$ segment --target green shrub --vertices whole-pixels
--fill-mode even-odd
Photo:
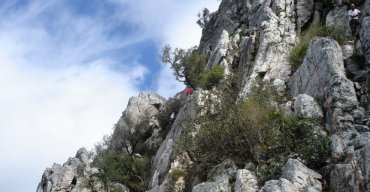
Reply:
[[[142,157],[138,157],[122,154],[120,154],[113,150],[107,149],[94,158],[92,166],[98,168],[99,172],[95,176],[104,184],[107,191],[111,183],[120,183],[126,186],[133,191],[146,191],[150,176],[150,159],[146,156]]]
[[[181,177],[187,176],[186,175],[186,171],[182,168],[177,168],[176,170],[175,168],[171,174],[171,179],[174,183],[175,182]]]
[[[341,36],[338,30],[333,27],[326,26],[322,26],[315,24],[313,24],[304,32],[303,33],[299,39],[299,41],[293,48],[290,53],[289,58],[289,59],[292,69],[293,72],[296,71],[303,62],[305,56],[309,46],[311,40],[315,37],[328,37],[332,38],[337,41],[341,44],[345,41],[344,40]]]
[[[206,58],[200,54],[198,48],[194,47],[187,50],[177,48],[173,50],[170,45],[165,45],[162,50],[161,56],[160,56],[163,63],[167,63],[171,65],[171,68],[175,77],[179,82],[183,82],[188,85],[194,88],[198,87],[200,82],[200,75],[203,71],[206,65]]]
[[[296,154],[305,161],[312,167],[321,167],[320,163],[325,161],[330,155],[329,139],[325,136],[321,135],[315,133],[313,127],[317,122],[299,119],[294,116],[285,116],[277,106],[274,101],[274,95],[270,90],[262,87],[255,89],[248,99],[237,102],[224,102],[224,111],[215,115],[209,115],[207,114],[189,121],[184,132],[184,135],[177,146],[186,146],[186,150],[194,157],[196,157],[196,161],[201,162],[201,166],[211,167],[228,159],[234,160],[238,165],[242,166],[246,162],[251,161],[260,166],[266,166],[261,170],[262,178],[267,180],[277,176],[282,166],[286,161],[290,155]],[[198,133],[194,136],[194,132]]]
[[[218,84],[223,77],[224,73],[223,67],[221,65],[217,65],[215,66],[214,66],[209,70],[200,74],[200,86],[205,89],[210,89],[214,86]]]

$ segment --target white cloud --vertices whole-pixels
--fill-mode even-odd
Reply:
[[[54,162],[62,163],[80,147],[85,146],[90,148],[101,139],[104,134],[109,133],[125,107],[129,97],[137,95],[138,91],[137,86],[149,72],[144,63],[140,63],[136,60],[129,63],[120,63],[127,54],[121,53],[119,60],[106,54],[110,51],[126,47],[146,39],[156,39],[159,48],[162,43],[169,43],[176,47],[186,48],[199,43],[201,29],[195,24],[197,12],[206,6],[213,10],[220,3],[215,0],[193,1],[167,0],[146,1],[110,0],[119,4],[112,16],[107,18],[98,14],[94,16],[77,15],[68,9],[64,1],[47,0],[36,0],[24,3],[8,0],[1,3],[0,10],[0,39],[1,45],[0,62],[0,149],[3,158],[0,159],[0,191],[19,192],[35,190],[44,169]],[[182,89],[183,85],[176,82],[168,66],[163,66],[160,74],[158,92],[167,97]],[[110,35],[110,32],[121,25],[123,21],[130,22],[137,27],[137,32],[119,36]]]

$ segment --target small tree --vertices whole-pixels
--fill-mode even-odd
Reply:
[[[177,81],[182,82],[194,89],[199,86],[200,78],[200,74],[203,72],[206,65],[206,59],[204,56],[200,55],[197,47],[193,47],[187,50],[176,48],[173,50],[170,45],[165,45],[162,50],[161,59],[163,63],[170,64],[174,74]]]
[[[146,119],[141,121],[136,125],[129,125],[131,126],[125,128],[116,126],[115,127],[114,133],[112,137],[113,137],[111,141],[111,147],[117,151],[126,153],[127,154],[131,156],[138,152],[137,151],[136,149],[139,143],[143,142],[147,139],[148,135],[151,135],[151,129],[149,123],[150,122]]]
[[[202,11],[197,14],[198,18],[197,22],[196,22],[201,28],[205,28],[206,24],[207,25],[210,20],[211,16],[210,12],[208,8],[204,8]]]

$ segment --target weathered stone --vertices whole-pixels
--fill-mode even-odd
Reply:
[[[115,127],[114,131],[112,135],[111,144],[115,149],[121,147],[120,143],[127,133],[134,134],[138,132],[144,133],[153,132],[156,127],[159,127],[159,124],[155,117],[159,112],[160,109],[166,100],[162,97],[155,93],[149,93],[141,92],[138,97],[131,97],[125,110],[122,114]],[[137,126],[144,122],[148,124],[148,126]]]
[[[366,16],[368,17],[364,17],[362,21],[362,26],[360,32],[360,39],[362,47],[363,54],[365,57],[367,66],[368,65],[370,65],[370,16]]]
[[[181,94],[181,99],[184,104],[179,111],[175,120],[172,124],[171,129],[167,135],[165,139],[157,151],[155,157],[153,158],[152,165],[153,168],[152,173],[152,177],[150,182],[149,187],[153,192],[166,191],[168,186],[168,182],[162,182],[166,180],[168,181],[169,177],[168,172],[170,168],[170,157],[173,150],[173,145],[179,138],[182,132],[183,127],[182,124],[185,118],[194,117],[197,113],[196,109],[198,105],[202,105],[198,102],[200,102],[203,96],[200,91],[195,91],[189,98]]]
[[[282,96],[287,93],[286,92],[287,87],[284,81],[280,79],[275,79],[272,84],[272,86],[276,92],[277,93],[281,96]]]
[[[264,185],[259,191],[260,192],[296,192],[300,190],[294,185],[294,184],[287,180],[283,178],[279,180],[273,180],[267,181]]]
[[[234,191],[237,192],[257,192],[258,190],[258,185],[257,178],[254,173],[246,169],[241,169],[237,171],[235,184],[234,185]]]
[[[322,176],[314,171],[309,169],[303,164],[299,161],[295,159],[289,159],[285,165],[282,170],[281,178],[284,178],[288,180],[294,184],[299,190],[305,190],[309,188],[314,188],[318,191],[322,191],[322,185],[320,181],[317,179],[322,179]]]
[[[348,164],[336,164],[334,168],[330,175],[330,188],[332,191],[339,192],[350,192],[348,191],[358,192],[360,191],[358,187],[354,173],[355,172],[352,165]]]
[[[350,58],[354,53],[354,49],[355,49],[353,44],[351,43],[347,43],[342,46],[343,54],[343,58],[346,59]]]
[[[201,183],[195,186],[194,187],[192,191],[195,192],[201,192],[218,191],[231,192],[231,189],[230,180],[234,180],[237,168],[233,162],[231,161],[227,161],[220,164],[216,166],[216,167],[211,170],[208,176],[210,180],[212,180],[213,181]]]
[[[304,94],[300,94],[295,98],[294,105],[294,109],[295,113],[298,117],[307,118],[323,118],[323,114],[322,110],[320,106],[314,98],[308,95]]]
[[[329,12],[326,19],[326,25],[329,26],[335,27],[338,31],[339,30],[338,34],[342,34],[343,39],[344,38],[347,38],[351,36],[351,30],[349,26],[349,21],[347,9],[347,6],[339,6],[341,7],[336,7]]]
[[[316,38],[312,40],[303,63],[292,77],[289,86],[291,89],[291,95],[295,97],[301,94],[306,94],[315,98],[318,102],[324,106],[326,110],[332,112],[328,114],[327,123],[332,126],[332,131],[337,127],[345,129],[352,125],[346,124],[347,122],[352,123],[354,120],[351,114],[357,109],[358,103],[353,83],[346,78],[341,49],[337,42],[331,39],[325,38]],[[333,119],[330,117],[335,117],[335,121],[339,125],[333,125]],[[348,119],[347,117],[351,117],[353,119]]]
[[[267,82],[273,82],[276,78],[286,82],[289,78],[291,72],[288,57],[290,52],[290,48],[295,44],[296,36],[295,26],[293,18],[294,12],[294,5],[293,1],[287,0],[281,1],[274,1],[272,7],[269,6],[267,0],[264,5],[260,7],[260,19],[259,43],[254,62],[249,66],[247,66],[247,71],[248,77],[246,77],[246,84],[243,91],[246,95],[250,92],[255,83],[262,81]]]
[[[293,101],[289,101],[281,105],[282,110],[285,115],[290,116],[288,115],[292,115],[294,114],[294,110],[293,105],[294,104]]]
[[[356,152],[356,157],[358,164],[358,168],[362,171],[359,171],[360,176],[361,174],[361,179],[364,179],[359,183],[362,183],[364,188],[370,189],[370,141],[368,141],[368,143],[361,149]]]
[[[364,8],[365,12],[366,15],[370,15],[370,0],[366,0],[364,4]]]
[[[313,15],[314,7],[314,1],[312,0],[297,0],[297,17],[298,27],[301,28],[307,24],[310,20]]]

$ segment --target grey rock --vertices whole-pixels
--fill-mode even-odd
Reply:
[[[234,186],[234,191],[237,192],[257,192],[258,190],[258,183],[257,178],[254,173],[246,169],[239,169],[236,174],[236,180]]]
[[[125,134],[129,133],[134,134],[139,131],[143,133],[150,132],[148,131],[154,132],[155,128],[159,127],[157,119],[155,117],[159,112],[160,108],[162,107],[166,100],[166,99],[155,93],[149,93],[141,92],[138,97],[131,97],[126,108],[122,114],[116,125],[113,133],[111,137],[112,137],[111,141],[113,147],[118,148],[121,146],[120,143]],[[140,128],[144,130],[136,130],[138,125],[143,122],[148,122],[148,126],[140,126]],[[153,137],[152,140],[156,140]]]
[[[285,165],[282,170],[281,177],[286,179],[291,182],[300,190],[305,190],[309,188],[314,188],[319,191],[323,190],[322,189],[322,185],[319,179],[322,179],[322,176],[314,171],[309,169],[303,164],[299,161],[295,159],[289,159]]]
[[[278,180],[273,180],[267,181],[264,185],[259,191],[260,192],[296,192],[300,190],[291,182],[283,178],[282,178]]]
[[[360,32],[360,40],[362,47],[363,55],[364,55],[366,60],[366,64],[369,65],[370,63],[370,16],[366,16],[368,17],[364,17],[362,21],[362,26]]]
[[[336,164],[334,168],[330,175],[330,188],[332,191],[339,192],[349,192],[347,191],[359,192],[358,183],[356,183],[356,180],[353,174],[354,172],[353,166],[349,164]]]
[[[364,147],[356,152],[356,158],[358,163],[357,164],[361,171],[358,173],[363,177],[360,179],[363,179],[362,182],[365,186],[364,187],[368,189],[370,188],[370,143],[367,143]]]
[[[250,92],[252,87],[257,83],[262,81],[265,82],[273,82],[276,78],[286,82],[289,78],[291,73],[290,66],[288,59],[290,49],[295,43],[296,39],[295,22],[293,18],[295,14],[293,1],[287,0],[281,1],[274,1],[272,7],[269,6],[269,1],[267,1],[260,7],[259,14],[260,16],[259,27],[260,25],[258,49],[255,55],[254,62],[248,65],[245,65],[248,76],[246,78],[246,84],[243,91],[246,95]]]
[[[306,94],[313,97],[327,110],[331,112],[328,116],[337,118],[334,121],[339,125],[333,125],[333,119],[327,117],[327,123],[332,126],[332,131],[338,127],[345,129],[350,127],[351,125],[345,123],[353,123],[354,120],[352,115],[358,106],[358,103],[353,83],[346,78],[341,49],[337,42],[331,39],[325,38],[316,38],[312,40],[303,63],[293,75],[288,85],[291,89],[291,95],[295,97],[301,94]]]
[[[361,125],[357,124],[356,123],[355,128],[358,132],[369,132],[370,130],[368,126],[364,125]]]
[[[152,166],[153,167],[151,180],[149,186],[152,191],[166,191],[168,186],[169,176],[168,172],[170,168],[170,157],[173,150],[174,145],[178,140],[181,135],[183,128],[183,124],[182,124],[185,119],[193,117],[197,114],[196,110],[198,105],[200,105],[199,101],[200,102],[202,95],[200,91],[196,91],[189,97],[187,97],[182,94],[178,95],[183,104],[181,108],[178,113],[176,118],[172,124],[171,128],[165,139],[158,149],[154,158],[153,157]]]
[[[355,48],[353,44],[351,43],[347,43],[342,46],[343,54],[343,58],[346,59],[350,58],[354,53]]]
[[[301,28],[307,24],[310,20],[313,15],[314,7],[314,1],[312,0],[298,0],[297,3],[297,17],[298,27]]]
[[[46,169],[42,177],[42,179],[40,183],[37,188],[37,192],[47,192],[66,191],[64,192],[71,190],[73,187],[72,182],[75,176],[75,172],[74,171],[71,167],[67,166],[63,166],[58,164],[54,164],[51,168]]]
[[[289,101],[281,105],[282,110],[284,114],[288,116],[291,115],[295,114],[294,111],[293,105],[294,105],[293,101]]]
[[[193,188],[192,192],[203,192],[216,191],[231,192],[231,189],[230,180],[234,180],[237,169],[236,165],[231,161],[227,161],[220,164],[216,166],[216,167],[211,170],[208,176],[211,181],[209,182],[204,182],[197,185]]]
[[[275,79],[272,84],[272,86],[278,95],[283,96],[285,94],[286,94],[287,87],[285,81],[284,81],[280,79]]]
[[[298,117],[305,118],[323,118],[323,114],[322,110],[320,106],[314,98],[308,95],[304,94],[300,94],[295,98],[294,105],[294,109],[295,113]]]
[[[349,26],[349,21],[347,9],[347,6],[339,6],[341,7],[336,7],[329,12],[326,19],[326,25],[329,26],[335,27],[335,28],[340,31],[337,33],[342,34],[343,39],[344,38],[347,38],[351,36],[351,30]]]
[[[364,11],[366,15],[370,15],[370,0],[366,0],[364,4],[364,10],[366,11]]]
[[[85,149],[87,148],[82,148],[78,150],[76,154],[76,158],[78,158],[81,162],[86,164],[88,163],[90,158],[89,157],[89,152]]]

